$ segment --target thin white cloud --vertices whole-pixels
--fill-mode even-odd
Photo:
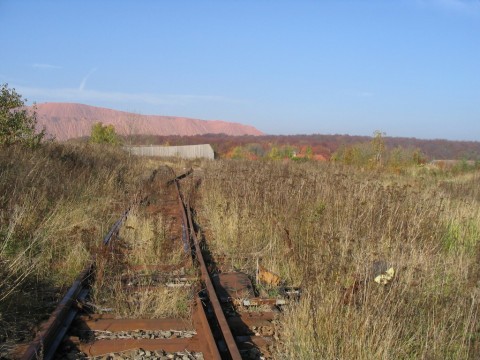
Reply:
[[[79,86],[79,91],[84,91],[85,86],[88,79],[97,69],[98,68],[94,68],[89,71],[89,72],[82,80]]]
[[[39,63],[35,63],[31,65],[33,68],[44,69],[59,69],[62,67],[50,64]]]
[[[60,102],[104,102],[124,104],[139,104],[162,105],[177,105],[182,106],[197,102],[243,103],[246,101],[227,98],[222,96],[206,95],[188,95],[141,93],[103,92],[104,91],[91,90],[83,88],[47,88],[25,87],[18,86],[17,90],[24,95],[31,99],[41,102],[45,101]]]

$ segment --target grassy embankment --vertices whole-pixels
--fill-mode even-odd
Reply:
[[[202,206],[197,206],[212,252],[231,256],[234,267],[245,270],[254,276],[256,260],[282,277],[287,284],[303,287],[301,300],[287,308],[280,327],[281,342],[277,350],[277,359],[475,359],[480,352],[479,301],[480,293],[480,176],[478,172],[451,175],[417,167],[399,174],[373,169],[366,171],[359,168],[332,164],[226,161],[218,161],[206,164],[202,193]],[[395,271],[395,278],[387,285],[376,284],[374,277],[391,266]]]
[[[2,147],[0,155],[0,348],[5,348],[7,342],[26,340],[32,336],[39,321],[46,318],[58,299],[90,258],[92,252],[99,244],[110,227],[135,197],[143,178],[149,174],[149,163],[129,156],[119,149],[88,145],[75,145],[50,143],[33,150],[19,146]]]

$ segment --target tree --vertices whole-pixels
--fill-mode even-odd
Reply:
[[[309,145],[308,145],[305,150],[305,158],[310,160],[312,159],[314,155],[312,147]]]
[[[94,143],[118,145],[120,142],[113,125],[103,125],[100,121],[92,126],[91,133],[90,142]]]
[[[231,151],[229,155],[229,158],[234,159],[244,159],[245,157],[245,153],[244,149],[240,146],[235,146]]]
[[[15,89],[9,89],[7,83],[1,85],[0,94],[0,145],[11,145],[17,143],[33,146],[39,145],[45,136],[45,130],[37,132],[36,128],[37,122],[37,115],[34,107],[33,112],[25,109],[25,103],[21,95],[16,92]]]
[[[267,155],[268,158],[274,160],[281,159],[281,155],[279,149],[274,145],[273,145]]]
[[[373,134],[372,144],[372,148],[374,153],[374,158],[371,160],[375,163],[381,165],[382,163],[382,159],[385,152],[385,141],[384,139],[385,133],[380,131],[381,130],[375,130]]]
[[[385,152],[385,144],[384,139],[385,133],[378,130],[376,130],[373,135],[373,138],[371,143],[374,154],[374,156],[371,160],[376,164],[381,165],[382,163],[382,159]]]

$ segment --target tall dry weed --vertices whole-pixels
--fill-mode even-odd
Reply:
[[[91,256],[90,250],[95,247],[139,191],[141,182],[148,172],[148,167],[139,159],[130,157],[119,149],[85,145],[47,143],[34,150],[18,146],[2,147],[0,153],[0,324],[2,341],[17,341],[21,338],[29,338],[24,333],[26,328],[31,328],[29,335],[35,334],[33,325],[50,311],[57,299],[85,265]],[[36,299],[35,312],[28,311],[28,299]],[[0,357],[4,354],[0,343]]]
[[[206,165],[202,191],[202,204],[199,212],[210,236],[208,240],[212,251],[232,257],[258,259],[265,267],[278,274],[290,285],[301,285],[303,294],[299,302],[288,308],[282,322],[282,334],[277,358],[373,359],[382,358],[474,358],[478,355],[480,275],[478,263],[480,252],[480,218],[477,180],[478,174],[462,178],[440,176],[423,171],[416,175],[397,175],[330,164],[221,161]],[[396,273],[391,283],[384,286],[373,281],[375,276],[392,266]],[[245,260],[244,268],[254,277],[255,261]]]

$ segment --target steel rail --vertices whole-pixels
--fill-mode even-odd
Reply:
[[[204,260],[195,231],[190,209],[190,206],[183,201],[178,183],[178,181],[186,176],[176,176],[174,180],[179,200],[180,207],[183,208],[182,215],[182,219],[188,218],[188,226],[193,244],[190,244],[200,267],[202,281],[204,281],[208,296],[213,309],[216,320],[221,330],[222,336],[230,356],[231,360],[241,360],[242,358],[239,350],[227,321],[214,287]],[[190,169],[187,173],[187,175],[191,174],[194,170]]]
[[[182,240],[184,244],[184,250],[187,251],[192,247],[190,243],[189,227],[187,218],[185,205],[181,194],[180,189],[178,182],[181,179],[192,173],[193,171],[191,168],[188,173],[178,176],[176,176],[173,180],[176,189],[179,205],[180,210],[182,218]],[[172,171],[173,173],[173,168]]]
[[[89,290],[89,286],[88,282],[91,278],[94,268],[94,261],[92,260],[80,274],[50,316],[47,322],[43,323],[39,332],[23,354],[20,359],[25,360],[43,359],[48,360],[53,358],[58,347],[78,312],[78,308],[75,305],[77,301],[83,301],[88,296]],[[102,241],[104,246],[109,245],[113,237],[118,234],[120,228],[128,215],[130,209],[129,207],[115,223]]]
[[[79,310],[76,305],[77,301],[82,301],[87,298],[89,291],[89,281],[91,280],[94,269],[94,261],[92,260],[86,268],[82,271],[66,294],[49,317],[48,321],[42,324],[40,330],[37,335],[20,358],[23,360],[43,359],[48,360],[53,358],[57,349]],[[178,185],[178,181],[192,173],[194,169],[190,169],[189,171],[176,177],[167,183],[174,182],[176,186],[182,218],[183,229],[182,234],[184,241],[190,242],[189,225],[186,213],[186,209]],[[203,312],[202,314],[204,335],[214,359],[221,359],[219,352],[202,306],[198,310]],[[116,235],[127,218],[131,208],[130,206],[114,224],[102,241],[104,246],[108,246]],[[197,307],[202,303],[197,298]],[[232,360],[238,360],[233,355]],[[191,247],[190,243],[187,247]]]
[[[104,245],[108,245],[113,237],[117,235],[120,229],[127,217],[131,208],[128,208],[122,215],[118,221],[114,224],[108,234],[104,237],[103,242]]]
[[[198,239],[196,235],[190,209],[187,203],[187,215],[192,238],[195,249],[196,258],[199,264],[203,281],[204,281],[208,296],[213,308],[215,316],[221,331],[231,359],[234,360],[241,360],[242,358],[239,350],[227,321],[214,287],[204,260],[200,247]]]
[[[176,182],[177,184],[177,191],[178,189],[178,183],[177,182],[182,179],[188,176],[193,173],[193,168],[191,168],[186,172],[177,176],[172,168],[170,168],[171,171],[174,176],[174,178],[166,183],[169,185],[174,182]]]
[[[196,304],[197,310],[199,314],[201,320],[203,331],[203,335],[206,341],[212,355],[213,359],[221,359],[221,357],[207,318],[203,305],[200,299],[197,294]],[[182,236],[184,231],[186,235],[184,239],[184,245],[185,249],[192,248],[192,244],[190,242],[191,237],[189,230],[193,228],[189,227],[189,222],[187,218],[187,210],[181,195],[180,188],[178,181],[186,176],[180,177],[175,177],[174,182],[178,197],[179,207],[181,213],[182,221]],[[194,170],[190,170],[186,175],[190,174]]]
[[[62,300],[50,316],[48,321],[42,325],[41,329],[34,340],[27,349],[21,358],[23,360],[27,360],[42,359],[47,360],[52,359],[59,344],[66,333],[78,310],[75,304],[76,301],[86,297],[88,293],[88,281],[93,270],[93,263],[90,263],[75,281]]]

